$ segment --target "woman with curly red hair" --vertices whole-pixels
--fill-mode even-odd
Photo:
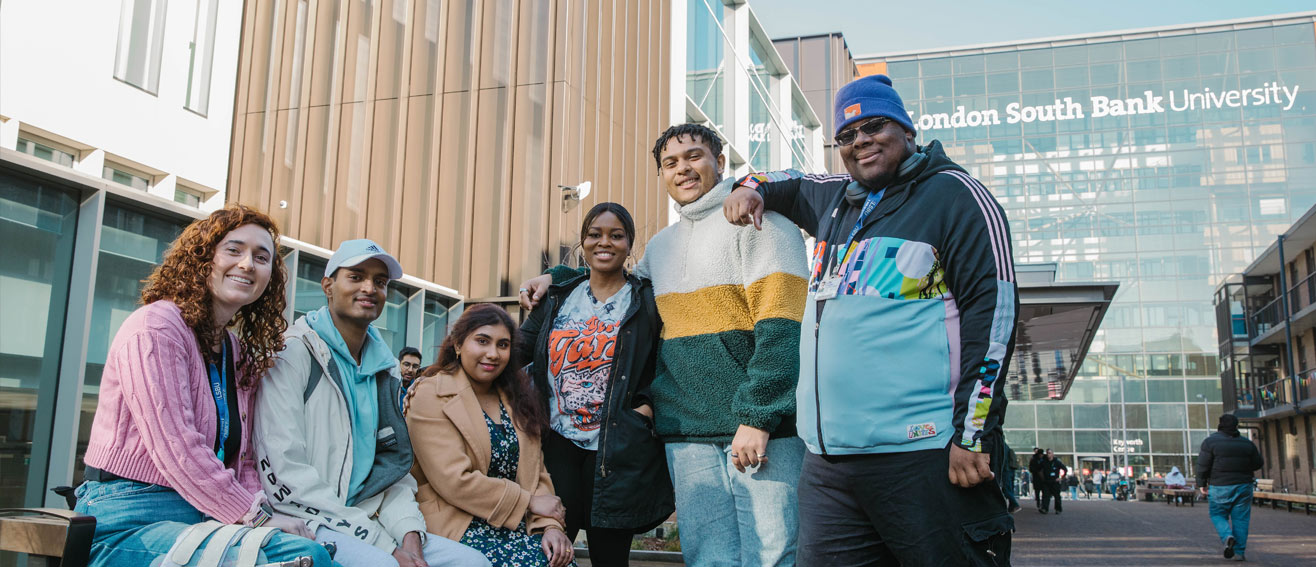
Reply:
[[[163,262],[147,279],[141,295],[142,305],[123,322],[110,347],[86,456],[86,481],[77,489],[77,512],[97,517],[90,564],[94,567],[148,566],[167,553],[180,534],[191,525],[211,519],[227,524],[266,525],[280,528],[261,549],[267,560],[277,562],[310,555],[318,567],[332,565],[326,550],[308,539],[307,526],[293,518],[273,513],[264,496],[250,452],[252,402],[261,377],[272,364],[283,343],[286,271],[277,249],[278,229],[266,214],[235,204],[190,224],[167,251]]]

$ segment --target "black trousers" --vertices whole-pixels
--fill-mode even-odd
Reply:
[[[586,532],[591,565],[602,567],[628,567],[633,531],[595,527],[590,525],[592,507],[594,471],[597,452],[583,449],[554,431],[546,428],[542,444],[546,467],[552,479],[556,494],[562,501],[566,511],[566,536],[573,541],[582,529]]]
[[[1063,510],[1061,494],[1062,489],[1060,483],[1055,481],[1045,481],[1042,486],[1044,494],[1040,510],[1049,511],[1050,503],[1054,497],[1055,503],[1055,511],[1060,514]]]
[[[940,450],[834,457],[806,453],[798,489],[800,521],[797,560],[799,565],[811,567],[886,566],[914,567],[929,566],[1009,566],[1013,520],[1006,510],[1006,502],[996,482],[989,480],[967,490],[953,486],[948,480],[949,448]]]

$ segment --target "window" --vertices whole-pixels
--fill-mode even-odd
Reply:
[[[9,325],[0,326],[0,407],[0,439],[4,440],[4,457],[0,461],[0,507],[32,506],[41,501],[41,487],[45,479],[47,462],[34,447],[49,446],[52,434],[42,428],[37,414],[38,398],[52,393],[58,381],[58,361],[63,353],[62,326],[65,320],[78,215],[78,199],[59,188],[0,170],[0,267],[0,311]]]
[[[213,61],[216,23],[219,0],[198,0],[197,5],[193,39],[189,46],[191,54],[188,75],[186,108],[203,115],[207,114]]]
[[[73,167],[75,160],[75,156],[71,153],[20,136],[17,141],[16,150],[23,153],[68,167]]]
[[[178,188],[175,188],[174,201],[192,207],[199,207],[202,201],[202,197],[194,192]]]
[[[153,94],[158,90],[160,66],[164,35],[166,0],[122,0],[114,77]]]
[[[151,186],[151,180],[145,176],[118,166],[107,163],[103,168],[103,173],[102,177],[107,180],[140,190],[145,191],[149,190]]]

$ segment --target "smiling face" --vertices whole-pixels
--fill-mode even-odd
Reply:
[[[622,221],[613,213],[604,211],[595,217],[586,230],[582,245],[586,261],[591,269],[603,273],[614,273],[622,268],[630,252],[631,245]]]
[[[322,278],[322,287],[328,301],[328,305],[336,320],[353,321],[363,326],[372,322],[380,316],[385,305],[389,273],[388,269],[384,263],[377,259],[371,259],[352,267],[342,267],[336,270],[332,277]]]
[[[692,203],[707,193],[720,181],[725,164],[725,155],[713,155],[708,145],[696,137],[688,135],[682,135],[670,139],[660,155],[660,174],[664,182],[668,193],[678,204],[685,205]]]
[[[255,224],[245,224],[227,233],[220,241],[215,250],[212,265],[212,273],[208,281],[216,313],[226,314],[230,317],[243,307],[254,302],[261,297],[270,281],[272,272],[274,248],[273,238],[267,230]]]
[[[492,384],[507,366],[511,353],[511,333],[504,325],[485,325],[472,331],[457,348],[460,363],[468,378],[474,382],[484,385]]]
[[[838,148],[844,164],[851,177],[865,186],[874,189],[884,188],[895,176],[901,163],[915,151],[914,134],[906,130],[894,121],[889,121],[874,135],[870,136],[860,131],[853,143]],[[856,121],[841,131],[857,130],[865,121]]]

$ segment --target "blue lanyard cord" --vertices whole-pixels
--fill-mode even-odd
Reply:
[[[215,398],[219,423],[219,432],[217,456],[221,462],[225,462],[225,447],[230,431],[230,416],[227,395],[227,382],[228,378],[227,363],[229,354],[228,341],[224,340],[220,364],[210,363],[208,367],[212,396]]]
[[[867,217],[876,207],[883,197],[886,188],[875,192],[870,192],[866,199],[863,207],[852,230],[846,240],[843,248],[837,248],[838,258],[843,259],[861,229]]]

